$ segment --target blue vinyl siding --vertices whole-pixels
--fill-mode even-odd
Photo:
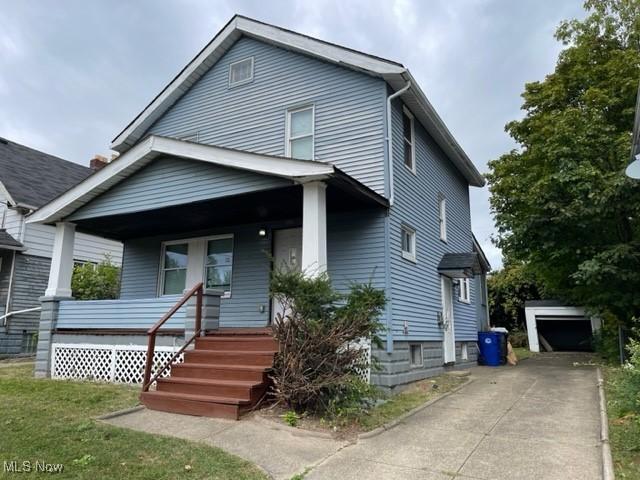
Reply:
[[[169,297],[121,300],[73,301],[60,301],[58,318],[56,327],[60,329],[72,328],[77,329],[105,329],[109,328],[126,329],[147,329],[152,326],[178,301],[179,297],[173,296]],[[183,307],[166,322],[163,329],[184,329],[185,325],[186,307]]]
[[[197,132],[199,143],[223,146],[266,154],[285,155],[285,116],[287,108],[309,104],[315,104],[315,160],[331,162],[378,193],[384,194],[384,97],[386,90],[384,81],[255,40],[243,37],[151,127],[147,133],[176,137]],[[249,57],[254,56],[254,80],[250,83],[228,89],[228,64]]]
[[[198,161],[175,158],[160,158],[147,166],[69,216],[69,220],[73,220],[143,211],[175,205],[292,185],[291,181],[275,177],[257,174],[240,170],[221,167]]]
[[[121,299],[157,296],[160,250],[162,241],[199,236],[230,233],[234,234],[234,259],[231,297],[221,300],[220,326],[227,327],[246,326],[265,326],[269,318],[269,307],[270,303],[268,291],[270,268],[271,236],[262,238],[257,235],[258,228],[288,228],[300,226],[299,220],[274,224],[246,225],[221,229],[186,233],[180,236],[148,238],[125,241],[121,291]],[[371,282],[380,288],[384,287],[384,213],[381,209],[332,215],[328,216],[328,271],[337,289],[345,291],[351,282]],[[264,305],[264,312],[259,311]]]
[[[392,116],[394,147],[394,175],[395,203],[390,212],[390,248],[393,332],[395,340],[442,340],[442,332],[437,325],[437,315],[442,307],[440,276],[437,271],[437,265],[445,252],[472,252],[472,244],[468,184],[420,124],[415,120],[416,176],[403,164],[402,102],[394,101]],[[471,281],[471,304],[459,302],[456,288],[453,297],[455,334],[458,341],[475,340],[477,336],[475,297],[475,282]],[[417,262],[413,263],[401,257],[400,227],[404,223],[416,230],[416,246]],[[438,208],[438,196],[440,192],[446,197],[447,215],[447,244],[439,240]],[[408,335],[404,334],[405,320],[408,326]]]

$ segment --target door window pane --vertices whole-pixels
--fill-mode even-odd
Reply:
[[[232,276],[233,252],[233,237],[224,238],[209,240],[207,246],[206,273],[206,288],[213,288],[220,289],[230,293]]]

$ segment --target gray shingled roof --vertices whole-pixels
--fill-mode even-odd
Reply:
[[[481,273],[481,268],[477,253],[473,252],[463,253],[445,253],[442,258],[438,266],[438,271],[442,272],[445,271],[462,271],[467,270],[471,271],[475,274]]]
[[[14,239],[11,235],[7,233],[5,229],[0,229],[0,249],[4,248],[15,249],[20,249],[24,246],[20,242]]]
[[[35,208],[39,208],[86,178],[92,173],[91,169],[4,139],[0,137],[0,181],[17,204]]]

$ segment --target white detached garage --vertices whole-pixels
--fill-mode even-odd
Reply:
[[[567,305],[559,301],[553,300],[542,300],[525,302],[525,313],[530,351],[541,352],[541,347],[547,351],[591,351],[593,347],[593,334],[602,326],[599,318],[587,315],[584,308]]]

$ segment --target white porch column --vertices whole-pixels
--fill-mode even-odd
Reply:
[[[50,273],[48,282],[48,286],[45,293],[45,297],[72,297],[71,282],[74,264],[73,259],[75,231],[75,224],[66,222],[58,222],[56,225],[56,230],[51,262]]]
[[[327,267],[327,238],[326,215],[326,184],[319,181],[315,181],[303,184],[303,216],[302,239],[302,253],[301,268],[308,275],[313,277],[325,272]]]

